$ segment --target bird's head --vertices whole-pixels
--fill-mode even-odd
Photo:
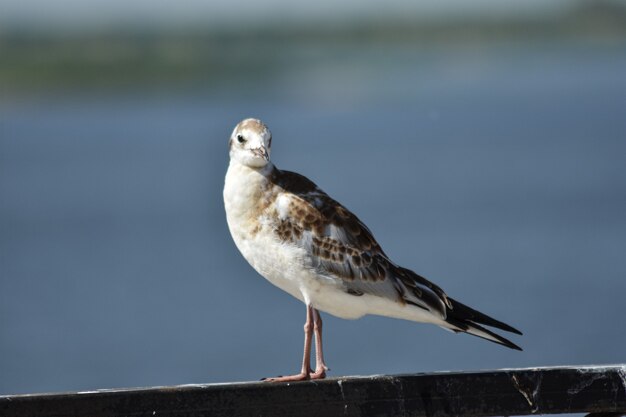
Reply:
[[[231,135],[229,140],[230,154],[230,158],[246,166],[254,168],[261,168],[267,165],[270,161],[271,133],[265,124],[257,119],[249,118],[242,121],[236,126]]]

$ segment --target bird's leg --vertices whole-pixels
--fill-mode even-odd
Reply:
[[[313,326],[315,338],[316,358],[316,367],[315,372],[311,373],[310,376],[311,379],[322,379],[326,377],[326,372],[328,369],[324,361],[322,343],[322,321],[320,313],[317,309],[313,309]]]
[[[285,382],[309,380],[311,372],[310,363],[311,344],[314,325],[314,310],[311,306],[307,305],[307,312],[306,321],[304,325],[304,332],[305,336],[304,341],[304,349],[301,372],[299,374],[288,376],[283,376],[272,378],[266,378],[265,381],[272,382]]]

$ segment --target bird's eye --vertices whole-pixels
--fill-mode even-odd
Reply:
[[[246,139],[242,136],[244,135],[238,134],[236,138],[237,138],[237,141],[241,144],[245,143],[246,141]]]

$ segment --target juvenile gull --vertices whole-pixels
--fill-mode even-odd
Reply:
[[[521,350],[519,346],[482,326],[487,326],[522,335],[518,330],[473,309],[451,298],[438,286],[414,272],[396,264],[386,255],[369,230],[356,216],[302,175],[277,169],[270,160],[272,136],[267,126],[257,119],[245,119],[236,126],[229,140],[230,162],[225,180],[224,199],[228,225],[236,246],[255,270],[273,284],[300,300],[306,305],[304,352],[301,371],[295,375],[266,379],[270,381],[294,381],[324,378],[328,369],[324,361],[322,346],[322,322],[319,310],[341,318],[354,319],[371,314],[434,324],[455,332],[468,333],[513,349]],[[309,366],[313,334],[315,339],[316,365],[314,370]]]

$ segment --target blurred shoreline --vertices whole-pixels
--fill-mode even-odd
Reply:
[[[503,44],[543,44],[553,42],[586,42],[619,47],[626,44],[626,7],[619,3],[598,1],[579,3],[561,13],[542,16],[506,16],[441,20],[387,19],[345,23],[336,22],[323,25],[313,23],[296,25],[277,24],[243,30],[223,28],[217,29],[198,27],[175,28],[137,27],[66,31],[25,28],[0,28],[0,91],[4,96],[63,91],[82,90],[127,91],[131,89],[193,89],[213,90],[227,86],[271,80],[294,66],[331,60],[346,50],[377,50],[391,47],[419,49],[437,48],[472,48]]]

